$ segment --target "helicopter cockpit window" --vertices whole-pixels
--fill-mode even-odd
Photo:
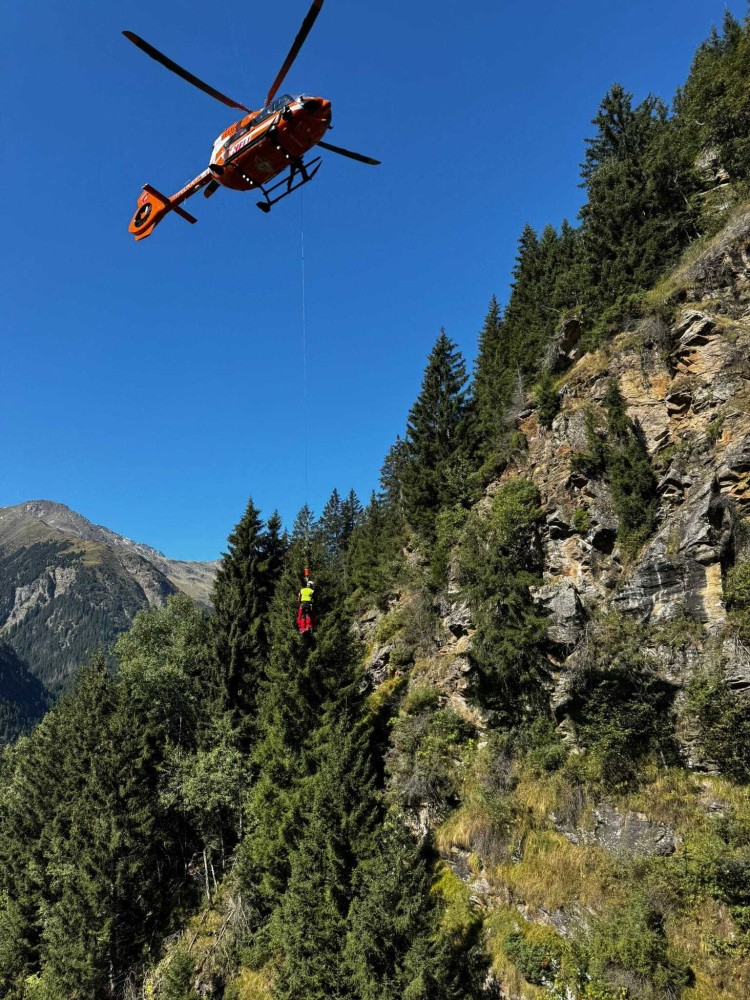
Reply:
[[[277,98],[250,121],[247,125],[233,133],[226,141],[224,145],[227,147],[266,120],[276,114],[294,101],[292,96],[287,94]]]

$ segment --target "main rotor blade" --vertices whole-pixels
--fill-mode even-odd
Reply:
[[[369,165],[380,165],[381,161],[328,143],[320,140],[317,145],[327,150]]]
[[[309,11],[279,72],[266,97],[266,106],[271,103],[285,77],[290,69],[313,26],[323,4],[324,0],[314,0]]]
[[[247,112],[251,111],[242,104],[233,100],[207,84],[166,56],[150,44],[131,31],[122,31],[123,35],[139,48],[152,58],[183,79],[224,104],[230,107]]]

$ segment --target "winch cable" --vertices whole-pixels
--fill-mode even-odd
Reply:
[[[306,516],[308,512],[308,406],[307,363],[306,312],[306,281],[304,231],[304,209],[303,192],[300,190],[300,204],[301,208],[300,221],[301,243],[301,283],[302,337],[303,383],[303,411],[304,463],[304,500]],[[309,561],[309,525],[306,519],[305,526],[305,557],[306,565]]]

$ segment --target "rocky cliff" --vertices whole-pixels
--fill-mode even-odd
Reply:
[[[375,710],[396,705],[389,754],[390,793],[410,812],[415,828],[433,836],[456,883],[456,897],[481,912],[499,991],[503,997],[573,996],[555,983],[570,955],[560,942],[586,941],[609,955],[656,919],[664,949],[677,949],[687,964],[658,995],[634,969],[637,959],[611,956],[603,975],[617,996],[739,997],[750,992],[750,969],[736,889],[717,889],[676,887],[675,859],[689,871],[696,855],[713,849],[735,866],[740,849],[721,824],[745,822],[749,806],[746,789],[728,782],[700,729],[695,687],[718,675],[731,696],[725,743],[739,738],[745,693],[750,689],[750,647],[727,618],[726,575],[746,553],[750,498],[750,211],[743,210],[647,297],[647,310],[597,351],[582,352],[576,320],[566,321],[557,342],[565,370],[556,383],[560,409],[546,428],[531,396],[517,418],[518,441],[512,457],[479,504],[487,505],[519,476],[535,484],[542,512],[536,537],[543,579],[533,590],[534,605],[546,614],[546,689],[553,729],[530,752],[515,750],[471,697],[476,616],[455,580],[436,608],[429,595],[404,585],[385,609],[369,611],[360,619]],[[611,479],[589,456],[608,440],[605,396],[614,382],[619,389],[634,436],[648,457],[654,478],[653,515],[647,535],[625,544]],[[618,732],[618,696],[634,715],[649,713],[653,739],[632,780],[625,736]],[[618,905],[635,923],[617,940]],[[598,767],[594,730],[609,740]],[[595,714],[591,692],[604,693]]]

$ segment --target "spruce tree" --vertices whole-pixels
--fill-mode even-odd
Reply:
[[[407,424],[405,460],[401,474],[404,512],[409,523],[427,540],[434,536],[436,515],[441,508],[461,498],[455,494],[461,489],[455,473],[468,447],[468,399],[466,387],[467,377],[464,360],[454,344],[442,330],[429,356],[419,396],[410,411]]]
[[[256,712],[258,685],[264,671],[268,653],[267,617],[276,584],[280,575],[286,543],[278,514],[273,514],[264,529],[258,510],[249,499],[244,515],[228,538],[228,547],[215,581],[213,593],[213,625],[216,694],[219,710],[229,711],[238,724],[241,718],[245,727],[250,723]]]
[[[631,95],[616,83],[605,96],[593,121],[597,131],[590,139],[581,171],[588,198],[580,213],[584,231],[589,309],[596,318],[608,311],[613,320],[628,304],[628,297],[650,286],[654,280],[671,262],[694,233],[695,211],[690,198],[697,187],[690,161],[677,139],[675,123],[669,120],[664,103],[650,96],[634,108]]]
[[[304,816],[299,842],[291,860],[290,877],[280,910],[276,938],[284,956],[277,996],[289,999],[300,996],[323,999],[331,996],[348,995],[344,958],[347,916],[352,896],[351,880],[358,861],[370,847],[370,839],[373,835],[376,805],[373,794],[373,767],[369,754],[369,734],[355,712],[332,710],[337,716],[324,723],[313,756],[315,772],[305,783],[302,796]]]
[[[352,637],[347,617],[337,608],[328,617],[325,634],[316,650],[314,669],[325,680],[318,724],[307,739],[309,774],[300,786],[300,836],[290,864],[290,877],[277,917],[274,937],[283,954],[282,970],[276,993],[280,998],[349,996],[345,971],[345,943],[346,921],[353,893],[352,877],[359,861],[372,852],[378,811],[370,726],[363,713],[358,648]]]
[[[747,87],[747,68],[750,51],[750,22],[741,23],[725,8],[721,32],[714,28],[695,54],[690,73],[685,85],[678,93],[675,103],[679,135],[687,156],[692,160],[708,151],[715,154],[720,165],[727,170],[732,178],[746,181],[750,174],[750,98]]]
[[[354,898],[348,915],[345,954],[347,973],[358,1000],[400,1000],[404,997],[440,997],[441,966],[439,950],[436,943],[438,912],[435,897],[431,895],[432,872],[424,852],[398,820],[390,819],[380,828],[378,850],[360,863],[354,878]]]
[[[403,521],[398,511],[383,497],[373,491],[368,504],[351,536],[346,559],[347,585],[365,599],[381,600],[393,586],[399,571],[404,532]]]
[[[607,426],[608,438],[605,450],[605,465],[618,522],[618,535],[626,554],[632,554],[654,529],[657,504],[657,485],[648,452],[638,428],[628,417],[627,408],[616,378],[611,377],[602,403],[607,411]]]
[[[316,575],[314,644],[299,634],[295,622],[297,598],[308,556],[303,534],[291,545],[269,614],[270,653],[266,670],[259,687],[257,737],[251,756],[251,766],[256,777],[248,797],[245,835],[238,849],[236,870],[244,895],[252,912],[252,923],[256,931],[264,927],[282,895],[289,877],[290,857],[299,823],[299,792],[303,777],[309,772],[305,744],[316,725],[324,698],[325,676],[316,666],[317,652],[326,635],[326,617],[332,605],[334,586],[319,558],[313,567]]]
[[[504,400],[508,361],[505,348],[503,323],[499,303],[493,294],[479,338],[478,354],[475,365],[473,392],[482,450],[486,453],[490,451],[502,437],[504,428],[503,419]]]

